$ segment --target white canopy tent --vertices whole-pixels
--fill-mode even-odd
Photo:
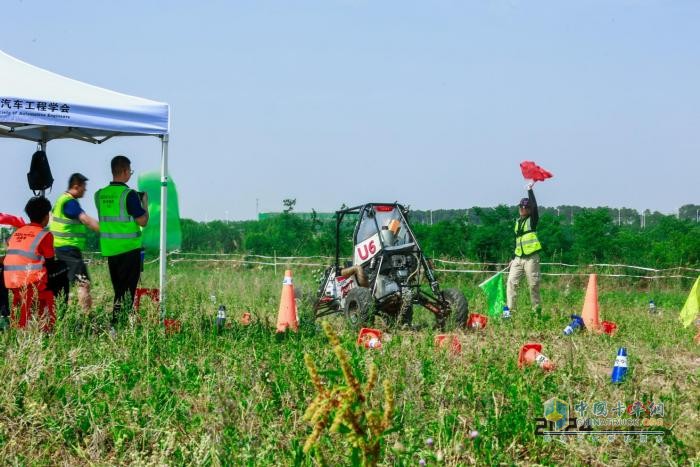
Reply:
[[[169,108],[168,104],[123,94],[74,80],[28,64],[0,51],[0,137],[23,139],[36,142],[45,150],[47,142],[56,139],[74,139],[99,145],[115,136],[139,136],[150,135],[160,138],[162,142],[161,163],[161,196],[159,278],[161,310],[165,310],[166,270],[167,185],[169,118]]]

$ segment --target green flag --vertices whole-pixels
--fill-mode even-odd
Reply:
[[[680,313],[679,317],[684,327],[688,327],[696,316],[700,313],[700,277],[698,277]]]
[[[487,297],[488,307],[487,312],[489,316],[494,317],[500,316],[506,303],[506,297],[504,285],[501,272],[499,272],[479,285]]]

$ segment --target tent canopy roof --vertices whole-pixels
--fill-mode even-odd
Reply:
[[[46,141],[59,138],[71,138],[98,143],[115,136],[130,135],[163,135],[169,132],[169,109],[168,104],[119,93],[65,77],[21,61],[0,51],[0,137],[20,138],[35,141]]]

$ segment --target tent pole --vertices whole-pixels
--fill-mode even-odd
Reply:
[[[160,244],[159,267],[159,298],[161,313],[161,318],[165,318],[166,314],[166,262],[167,240],[167,212],[168,164],[168,148],[169,134],[161,135],[162,143],[161,172],[161,188],[160,211]]]
[[[42,139],[39,143],[40,147],[40,150],[46,152],[47,143],[45,133],[42,135]],[[41,190],[40,192],[42,197],[46,196],[45,195],[45,191],[47,190]]]

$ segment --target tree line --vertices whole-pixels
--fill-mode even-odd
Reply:
[[[657,268],[683,266],[698,267],[700,263],[700,225],[694,216],[700,205],[687,205],[679,210],[680,215],[666,215],[655,213],[633,216],[636,211],[605,208],[573,208],[564,213],[562,208],[540,208],[540,220],[538,234],[544,248],[541,255],[544,261],[579,263],[599,262],[633,264]],[[226,222],[222,221],[200,222],[189,219],[181,219],[182,239],[181,250],[186,252],[235,253],[287,256],[332,256],[335,252],[335,221],[317,216],[298,216],[290,209],[275,216],[259,220]],[[487,262],[502,262],[512,258],[514,245],[513,223],[517,215],[517,207],[501,205],[494,208],[474,207],[467,210],[434,211],[431,225],[428,211],[409,212],[409,221],[426,255],[433,257],[467,258]],[[341,225],[340,242],[342,256],[351,255],[354,219],[347,217]],[[97,235],[89,231],[87,251],[99,251]],[[9,238],[9,231],[3,228],[0,237]]]
[[[637,221],[630,214],[624,218],[614,208],[577,208],[569,219],[558,208],[541,208],[538,235],[544,247],[543,260],[576,263],[600,262],[634,264],[657,268],[700,265],[700,224],[695,219],[652,213]],[[291,212],[284,212],[277,216],[257,221],[220,222],[198,222],[187,219],[182,220],[183,251],[257,254],[287,256],[334,255],[336,222],[315,217],[303,218]],[[409,213],[409,220],[422,248],[428,256],[462,258],[491,262],[506,261],[513,256],[514,240],[513,226],[518,208],[502,205],[494,208],[472,208],[459,215],[437,221],[434,214],[432,224],[416,219],[415,213]],[[341,225],[341,252],[345,257],[351,255],[354,220],[346,217]]]

